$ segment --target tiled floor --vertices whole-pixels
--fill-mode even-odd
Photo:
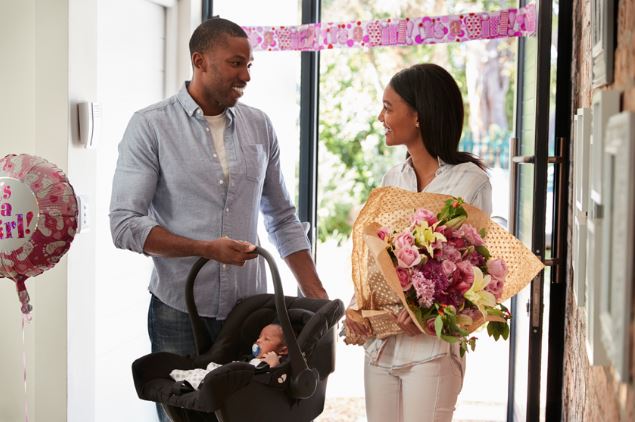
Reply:
[[[333,397],[326,400],[324,411],[314,422],[366,422],[364,403],[363,397]],[[501,410],[502,403],[468,402],[463,402],[455,413],[453,422],[499,422],[504,420],[491,415],[501,415]]]

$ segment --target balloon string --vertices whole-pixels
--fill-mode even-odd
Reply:
[[[22,335],[23,351],[22,355],[23,365],[24,394],[25,395],[24,402],[25,422],[29,422],[28,402],[27,385],[27,357],[26,353],[25,330],[25,324],[29,323],[31,319],[30,315],[23,315],[22,320]]]

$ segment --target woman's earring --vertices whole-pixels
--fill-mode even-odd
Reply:
[[[415,124],[415,125],[418,129],[419,127],[420,126],[418,120]]]

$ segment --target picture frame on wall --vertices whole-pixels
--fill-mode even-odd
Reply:
[[[606,213],[603,224],[604,239],[603,246],[608,252],[606,277],[602,285],[600,304],[600,314],[602,333],[602,338],[607,355],[621,382],[630,382],[630,330],[632,299],[632,282],[634,274],[635,238],[635,216],[633,212],[635,208],[635,164],[635,112],[622,112],[611,117],[607,125],[604,161],[604,196]]]
[[[586,237],[586,268],[585,303],[587,322],[587,352],[591,365],[604,365],[608,364],[607,354],[602,341],[600,319],[600,300],[603,277],[606,277],[606,252],[603,247],[604,238],[603,233],[604,200],[603,195],[603,164],[605,132],[608,119],[619,112],[620,98],[620,91],[597,90],[593,97],[592,110],[592,124],[589,151],[589,173]]]
[[[586,303],[586,288],[587,218],[589,198],[589,156],[591,133],[591,108],[579,108],[574,118],[574,150],[573,173],[574,177],[573,244],[572,264],[573,270],[573,291],[576,303],[580,307],[584,307]]]
[[[592,84],[593,88],[600,87],[612,83],[613,79],[614,48],[615,46],[614,34],[615,18],[615,0],[591,0],[591,7],[592,67]]]

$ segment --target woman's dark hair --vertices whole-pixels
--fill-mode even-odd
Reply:
[[[439,158],[449,164],[459,164],[467,162],[471,162],[485,170],[485,165],[476,157],[470,153],[459,151],[458,146],[462,132],[464,117],[464,107],[461,93],[454,78],[442,67],[431,63],[422,63],[402,70],[393,76],[389,84],[403,100],[416,110],[418,116],[419,128],[425,148],[435,158]]]
[[[190,56],[195,52],[203,53],[216,44],[224,41],[226,36],[248,38],[247,34],[238,24],[226,19],[215,16],[203,22],[196,28],[191,37],[189,42]]]

